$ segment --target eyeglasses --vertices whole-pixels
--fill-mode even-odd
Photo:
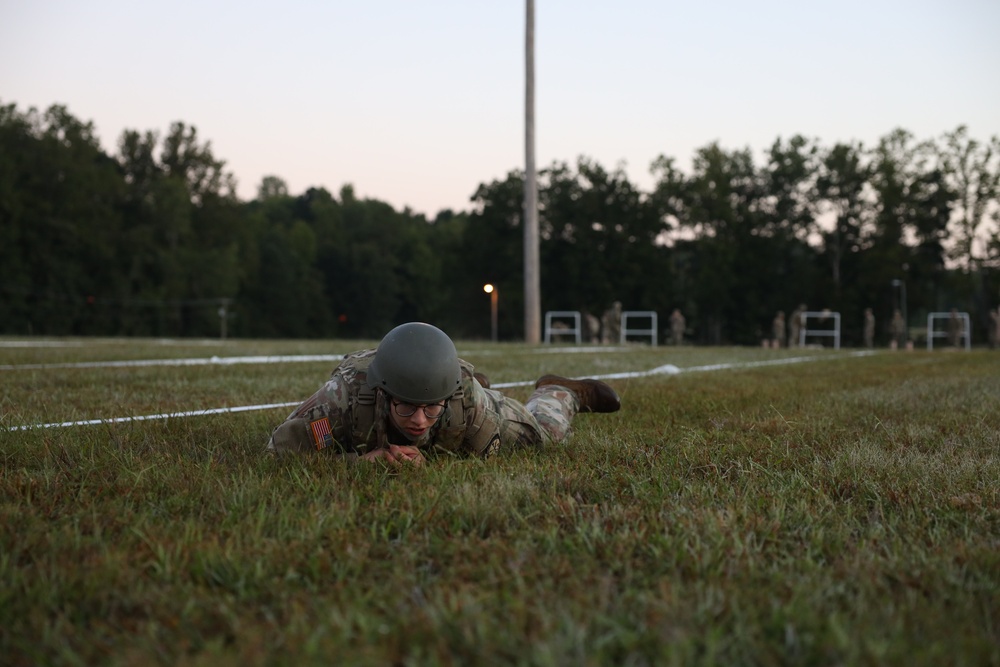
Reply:
[[[424,414],[428,419],[435,420],[441,417],[445,410],[445,405],[441,404],[431,404],[419,406],[407,403],[392,401],[393,410],[399,417],[404,418],[410,417],[416,413],[418,407],[422,408]]]

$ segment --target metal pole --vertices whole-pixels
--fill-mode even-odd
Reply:
[[[525,173],[524,196],[524,302],[525,343],[537,345],[540,341],[541,319],[538,200],[535,145],[534,17],[534,0],[526,0],[526,43],[525,66],[526,70],[525,107]]]
[[[494,343],[498,341],[498,290],[495,286],[491,294],[491,336]]]

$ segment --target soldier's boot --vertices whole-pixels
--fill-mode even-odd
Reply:
[[[487,376],[480,372],[475,372],[474,377],[479,383],[482,387],[487,389],[490,388],[490,382]]]
[[[541,377],[535,384],[536,389],[544,386],[555,385],[567,388],[576,395],[580,403],[580,412],[588,412],[608,413],[618,411],[621,406],[620,398],[613,388],[602,381],[591,379],[572,379],[556,375],[547,374]]]

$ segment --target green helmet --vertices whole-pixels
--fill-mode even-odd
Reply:
[[[416,404],[428,404],[438,402],[450,396],[461,387],[461,370],[455,346],[451,339],[438,328],[426,323],[413,322],[397,326],[384,336],[367,371],[367,384],[373,388],[380,388],[400,401]]]

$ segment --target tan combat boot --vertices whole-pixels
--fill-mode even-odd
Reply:
[[[554,385],[564,387],[576,395],[580,403],[580,412],[592,412],[605,413],[618,411],[621,406],[620,398],[613,388],[601,381],[592,379],[585,379],[577,380],[549,374],[541,377],[535,384],[536,389],[545,386]]]
[[[474,372],[474,377],[479,383],[482,387],[486,389],[490,388],[490,382],[487,376],[479,371]]]

